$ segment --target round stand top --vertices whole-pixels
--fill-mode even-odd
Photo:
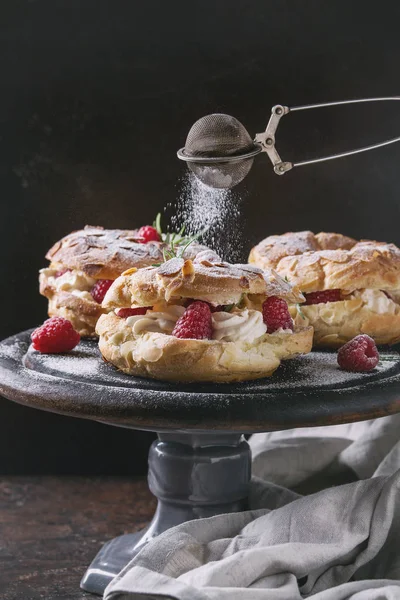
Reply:
[[[83,341],[70,354],[58,355],[39,354],[30,347],[30,331],[26,331],[0,342],[0,394],[7,398],[32,407],[76,417],[87,418],[119,426],[157,431],[261,432],[308,426],[329,425],[368,419],[400,412],[400,355],[395,349],[381,349],[381,360],[377,369],[370,373],[348,373],[338,368],[335,352],[319,351],[283,362],[272,377],[248,382],[228,384],[194,383],[172,383],[128,376],[102,361],[95,341]]]

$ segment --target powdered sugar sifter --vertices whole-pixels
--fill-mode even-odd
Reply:
[[[256,135],[254,141],[243,125],[235,117],[218,113],[205,116],[195,122],[188,134],[185,146],[177,152],[178,158],[187,162],[188,166],[198,179],[212,188],[219,188],[230,189],[242,181],[250,171],[255,156],[265,151],[271,161],[275,174],[282,175],[293,168],[349,156],[391,144],[400,141],[400,137],[393,138],[379,143],[340,153],[295,163],[282,160],[275,146],[275,135],[281,118],[291,112],[349,104],[384,101],[400,100],[400,97],[381,97],[315,104],[293,107],[277,105],[272,108],[271,115],[265,131]]]

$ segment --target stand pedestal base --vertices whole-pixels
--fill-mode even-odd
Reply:
[[[251,470],[250,447],[241,435],[233,434],[180,434],[160,433],[150,449],[148,482],[151,491],[158,499],[157,509],[151,524],[142,532],[120,536],[105,544],[93,561],[81,582],[82,590],[101,595],[109,582],[131,561],[147,542],[170,528],[190,520],[232,512],[237,512],[246,509]]]

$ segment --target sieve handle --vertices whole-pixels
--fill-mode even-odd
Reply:
[[[400,97],[381,97],[377,98],[370,98],[306,105],[294,107],[289,107],[281,105],[277,105],[272,108],[271,116],[266,129],[264,133],[256,134],[255,141],[261,145],[263,151],[267,153],[273,165],[275,173],[282,175],[293,168],[349,156],[389,145],[394,143],[400,141],[400,137],[392,138],[388,140],[356,149],[319,158],[294,163],[282,160],[277,151],[275,145],[275,134],[281,118],[290,112],[350,104],[355,104],[368,102],[391,101],[399,101]]]

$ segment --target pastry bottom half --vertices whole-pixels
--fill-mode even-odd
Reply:
[[[176,382],[188,381],[221,382],[231,382],[257,379],[272,375],[282,360],[301,354],[311,352],[313,333],[312,327],[301,327],[292,332],[278,332],[263,335],[252,342],[225,342],[214,340],[181,339],[162,333],[148,332],[138,335],[134,335],[131,327],[127,327],[125,320],[118,317],[113,313],[101,316],[97,324],[97,332],[100,338],[99,347],[104,359],[122,371],[131,375]]]
[[[387,313],[376,313],[358,299],[309,305],[302,305],[299,313],[293,305],[290,309],[296,327],[303,326],[312,326],[314,330],[314,347],[338,348],[358,335],[366,334],[373,338],[378,345],[394,344],[400,341],[400,309],[393,314]]]

